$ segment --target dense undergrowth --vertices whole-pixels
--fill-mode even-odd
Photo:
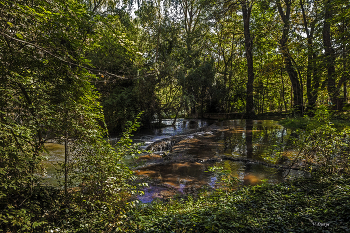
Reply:
[[[172,200],[167,203],[140,204],[133,210],[128,212],[128,220],[125,224],[124,231],[131,232],[348,232],[350,219],[350,177],[332,176],[325,177],[315,176],[307,179],[302,178],[275,185],[265,183],[254,187],[246,187],[230,192],[219,190],[209,196],[202,194],[195,200],[190,197],[186,200]]]

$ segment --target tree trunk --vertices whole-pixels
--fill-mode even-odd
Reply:
[[[281,66],[281,72],[282,86],[282,97],[284,104],[285,110],[287,113],[287,101],[285,99],[285,89],[283,75],[283,70]]]
[[[304,28],[307,38],[307,51],[308,55],[307,68],[307,79],[306,77],[307,85],[307,98],[308,104],[307,108],[310,110],[314,109],[318,96],[319,80],[319,76],[316,71],[316,60],[317,56],[313,48],[313,38],[316,21],[316,19],[310,24],[311,30],[309,30],[309,27],[304,7],[304,1],[300,0],[300,4],[302,11],[303,18]],[[317,7],[316,3],[313,7]]]
[[[246,57],[248,70],[248,79],[246,87],[247,88],[246,97],[246,118],[252,118],[255,114],[254,110],[253,91],[254,76],[253,57],[252,51],[253,47],[253,38],[251,37],[250,30],[250,19],[252,7],[252,3],[248,6],[246,0],[242,0],[241,3],[243,15],[244,29],[245,45]]]
[[[294,110],[293,111],[297,114],[302,114],[303,110],[303,93],[299,79],[296,71],[293,66],[291,56],[289,52],[288,46],[288,42],[289,36],[288,37],[290,26],[290,16],[291,4],[292,4],[290,0],[285,0],[286,9],[287,7],[285,14],[281,5],[280,0],[276,1],[279,13],[283,22],[283,32],[282,37],[280,41],[280,46],[284,60],[285,67],[290,79],[292,84],[293,94],[293,106]]]
[[[347,58],[346,60],[347,54],[346,40],[345,36],[343,36],[343,41],[342,39],[343,46],[342,50],[343,66],[342,80],[344,80],[343,87],[343,97],[344,95],[343,103],[346,104],[347,104],[347,82],[348,78],[347,67]],[[342,29],[343,35],[345,35],[345,31],[346,25],[345,21],[343,21],[343,27]]]
[[[332,106],[332,108],[336,108],[337,104],[337,98],[338,94],[337,89],[335,85],[335,52],[333,47],[332,46],[331,38],[330,19],[332,19],[332,0],[327,0],[325,6],[324,15],[323,40],[324,47],[325,53],[325,59],[327,70],[327,76],[328,80],[327,84],[327,88],[330,99],[330,103]]]

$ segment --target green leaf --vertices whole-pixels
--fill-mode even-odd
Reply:
[[[20,33],[16,33],[16,36],[20,39],[24,39],[22,35]]]

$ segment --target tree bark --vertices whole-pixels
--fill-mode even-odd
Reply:
[[[342,50],[343,66],[343,70],[342,79],[345,80],[343,84],[343,92],[344,98],[343,102],[346,103],[347,103],[347,82],[348,78],[347,67],[347,58],[346,60],[347,54],[347,49],[345,39],[345,37],[343,37],[343,46]],[[343,33],[344,35],[345,31],[346,26],[344,20],[343,22]]]
[[[245,44],[245,48],[247,64],[248,79],[246,87],[247,88],[246,97],[246,118],[252,118],[255,114],[254,108],[253,89],[254,77],[253,56],[252,50],[253,48],[253,39],[250,32],[250,19],[253,2],[251,2],[248,6],[246,0],[242,0],[241,3],[243,15],[244,29]]]
[[[324,48],[325,52],[325,59],[327,70],[327,77],[328,79],[327,84],[327,88],[330,99],[330,103],[332,108],[336,108],[337,104],[337,99],[338,93],[337,89],[335,85],[335,52],[333,47],[332,46],[331,37],[330,20],[332,19],[333,15],[332,4],[332,0],[326,0],[325,2],[324,9],[325,7],[324,14],[323,39]]]
[[[287,113],[287,101],[285,99],[285,94],[284,96],[285,90],[283,75],[283,70],[281,66],[281,72],[282,86],[282,97],[284,104],[285,110]]]
[[[316,102],[318,97],[318,92],[320,80],[319,81],[320,77],[317,72],[316,63],[317,54],[314,51],[313,46],[314,33],[316,21],[318,19],[314,19],[311,23],[310,28],[311,26],[311,30],[309,30],[309,27],[304,7],[304,1],[300,0],[300,5],[302,10],[303,20],[305,32],[307,36],[307,51],[308,55],[307,68],[307,80],[306,78],[307,84],[306,82],[307,88],[307,96],[308,104],[307,108],[311,110],[316,106]],[[317,3],[315,3],[313,7],[317,7]]]
[[[277,5],[279,13],[283,22],[283,32],[282,37],[280,41],[280,46],[283,57],[286,70],[289,76],[290,80],[292,84],[293,94],[293,106],[294,110],[293,111],[297,114],[303,114],[303,93],[299,79],[296,71],[293,66],[291,56],[289,52],[288,45],[290,25],[290,18],[291,4],[292,4],[290,0],[285,0],[286,12],[283,11],[280,0],[276,0]]]

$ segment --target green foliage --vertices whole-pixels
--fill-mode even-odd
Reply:
[[[341,232],[348,231],[350,218],[348,205],[350,204],[349,194],[350,194],[349,177],[329,177],[325,178],[298,179],[276,185],[266,184],[245,188],[229,193],[218,191],[209,196],[204,195],[195,200],[191,198],[182,201],[172,200],[168,203],[155,203],[151,205],[139,204],[136,209],[128,213],[128,220],[125,224],[124,231],[129,232],[319,232],[323,231],[334,232]]]
[[[149,123],[153,120],[153,116],[157,109],[158,104],[158,100],[155,96],[155,80],[146,72],[150,72],[148,65],[145,64],[145,60],[141,53],[143,52],[138,43],[144,43],[140,38],[140,33],[135,22],[131,17],[129,13],[122,9],[112,9],[108,15],[101,15],[97,14],[92,18],[96,22],[91,40],[86,48],[85,53],[92,65],[100,70],[100,79],[93,83],[101,95],[100,99],[109,133],[114,134],[118,134],[123,128],[128,120],[136,117],[139,112],[144,111],[142,121]],[[110,73],[106,75],[102,71],[107,71]]]
[[[317,168],[319,172],[328,174],[344,172],[349,172],[348,167],[350,162],[348,157],[349,151],[349,128],[347,127],[337,129],[332,122],[331,115],[326,107],[322,107],[316,110],[315,115],[312,119],[307,118],[308,122],[306,129],[302,131],[297,131],[298,137],[297,145],[300,150],[300,155],[303,160],[310,169]]]
[[[140,112],[134,120],[133,122],[129,120],[126,124],[125,128],[126,128],[121,139],[117,142],[116,146],[116,150],[119,155],[124,157],[129,156],[135,157],[135,155],[140,153],[142,152],[138,149],[139,145],[139,144],[133,142],[131,138],[129,138],[133,136],[132,133],[138,129],[141,125],[140,123],[140,119],[143,113],[144,112]]]
[[[294,130],[301,129],[306,129],[306,128],[308,124],[309,120],[308,118],[285,118],[287,119],[280,120],[279,123],[280,124],[287,128]]]
[[[68,196],[59,188],[37,185],[30,191],[26,188],[15,183],[21,181],[21,176],[10,179],[14,183],[8,185],[4,182],[1,191],[0,197],[2,208],[0,215],[1,224],[0,229],[11,232],[35,232],[45,230],[72,232],[78,232],[91,230],[100,231],[116,230],[120,228],[125,217],[124,213],[126,208],[131,208],[133,202],[127,202],[131,195],[138,193],[138,187],[130,184],[130,182],[134,177],[131,171],[122,163],[123,157],[135,154],[140,153],[137,148],[130,139],[131,133],[139,127],[140,114],[134,122],[129,122],[127,129],[123,134],[123,138],[119,140],[116,147],[112,148],[106,140],[97,138],[88,140],[84,139],[83,141],[77,140],[74,143],[74,148],[80,152],[72,150],[71,153],[74,157],[75,162],[70,164],[70,169],[74,169],[74,173],[70,172],[70,181],[75,180],[69,191]]]
[[[321,106],[314,111],[314,117],[311,118],[307,116],[303,118],[291,119],[287,119],[280,121],[281,124],[294,130],[293,135],[297,136],[294,138],[292,147],[297,149],[299,152],[298,157],[294,160],[304,163],[308,169],[316,169],[320,174],[343,173],[348,173],[349,159],[348,155],[349,153],[349,126],[334,118],[334,115],[330,112],[326,106]]]
[[[38,209],[38,200],[32,202],[35,198],[34,194],[40,190],[40,177],[43,172],[41,165],[44,142],[49,138],[59,138],[68,133],[73,139],[82,135],[94,137],[93,132],[100,129],[97,121],[104,118],[96,101],[96,94],[89,83],[91,76],[87,71],[81,68],[85,63],[78,52],[86,34],[85,27],[87,25],[86,14],[82,6],[72,1],[66,2],[70,6],[62,4],[52,5],[45,1],[37,1],[31,5],[21,1],[1,1],[0,22],[8,22],[1,32],[0,43],[1,69],[0,80],[0,146],[2,155],[0,159],[1,201],[1,214],[5,219],[0,226],[7,231],[31,231],[42,224],[41,218],[32,213]]]
[[[138,187],[131,184],[134,177],[132,172],[127,168],[123,162],[125,156],[133,155],[140,153],[136,145],[132,143],[131,137],[131,133],[139,127],[139,120],[141,115],[140,113],[134,122],[129,122],[123,135],[114,148],[105,140],[82,142],[79,145],[79,149],[84,153],[84,157],[74,163],[75,173],[72,178],[79,186],[73,188],[68,197],[61,196],[63,203],[59,205],[52,211],[53,217],[45,228],[56,229],[68,232],[75,232],[88,231],[92,229],[95,231],[115,231],[119,229],[125,217],[124,213],[127,208],[132,208],[134,203],[129,201],[131,196],[138,193]]]
[[[133,177],[132,173],[122,162],[122,157],[129,153],[137,153],[132,149],[128,134],[137,127],[137,123],[129,125],[131,129],[124,135],[128,138],[120,142],[116,151],[105,139],[106,133],[102,109],[98,100],[100,96],[91,83],[96,80],[96,76],[90,73],[92,69],[84,53],[92,39],[91,28],[94,23],[83,5],[73,0],[67,1],[24,1],[0,1],[0,20],[4,26],[0,35],[0,155],[0,230],[7,232],[35,232],[47,230],[64,229],[68,231],[81,231],[93,227],[97,229],[105,229],[122,215],[121,211],[134,189],[128,182]],[[63,193],[61,187],[54,188],[43,185],[42,179],[45,169],[42,162],[44,159],[44,142],[67,142],[67,163],[60,167],[67,176],[67,194]]]
[[[141,205],[135,209],[130,199],[137,189],[132,183],[133,173],[122,161],[125,156],[133,157],[139,152],[130,137],[139,125],[139,112],[144,111],[143,120],[150,122],[155,116],[187,114],[209,111],[243,111],[245,106],[246,82],[246,65],[243,42],[243,24],[239,5],[210,1],[150,2],[142,4],[134,21],[124,9],[118,9],[116,1],[45,0],[25,1],[0,0],[0,182],[0,229],[5,232],[65,231],[69,232],[100,231],[194,231],[205,232],[236,231],[248,232],[277,231],[316,231],[314,223],[329,223],[328,231],[348,231],[349,214],[349,179],[340,175],[349,173],[349,129],[347,125],[335,125],[327,107],[317,109],[313,118],[305,117],[295,125],[290,119],[283,123],[300,130],[294,133],[294,146],[300,150],[298,161],[317,174],[316,178],[285,183],[275,186],[263,185],[232,192],[235,182],[226,171],[219,169],[217,175],[228,186],[209,196],[203,194],[198,200],[172,201],[168,204],[159,203],[149,207]],[[254,46],[254,68],[256,75],[254,96],[257,112],[291,110],[294,85],[287,79],[286,64],[295,71],[303,87],[311,110],[318,104],[326,103],[339,109],[347,94],[346,88],[348,72],[349,10],[348,1],[338,0],[327,6],[324,1],[314,5],[299,6],[305,1],[293,2],[289,22],[278,21],[279,17],[275,2],[253,4],[251,29]],[[62,189],[44,186],[41,179],[45,172],[44,142],[67,143],[67,161],[61,167],[67,178],[67,194]],[[126,124],[126,130],[116,148],[112,148],[105,138],[107,134],[105,118],[110,132]],[[283,60],[280,55],[286,49],[280,48],[284,24],[288,25],[288,56]],[[334,39],[326,46],[326,37]],[[337,173],[338,178],[326,176]],[[300,23],[306,25],[303,33]]]
[[[217,177],[219,182],[221,182],[223,187],[225,187],[226,191],[235,189],[237,188],[237,184],[239,184],[239,179],[235,177],[233,177],[230,170],[224,170],[224,168],[222,167],[218,167],[214,166],[209,168],[208,171],[213,172],[214,172]]]
[[[184,93],[182,94],[190,98],[190,107],[195,109],[197,106],[197,102],[201,110],[202,114],[204,110],[204,103],[210,103],[212,92],[214,80],[215,75],[214,64],[213,60],[209,61],[202,61],[197,60],[195,66],[187,71],[187,75],[183,76],[180,80],[180,84]]]

